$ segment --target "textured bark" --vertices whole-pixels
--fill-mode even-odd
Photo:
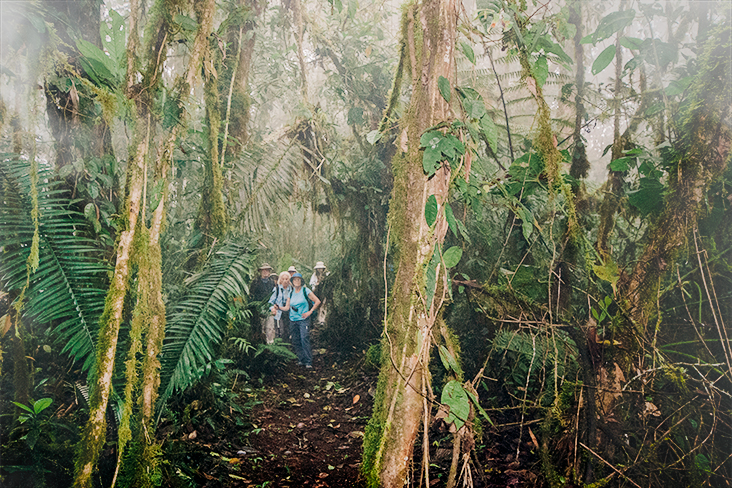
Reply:
[[[129,164],[129,172],[133,173],[129,179],[128,194],[125,217],[126,221],[126,229],[120,233],[114,274],[105,304],[105,309],[100,322],[100,329],[97,341],[97,354],[94,375],[96,379],[89,401],[89,418],[83,430],[82,440],[79,445],[74,486],[87,488],[92,486],[92,475],[100,451],[104,443],[106,424],[106,412],[110,392],[119,332],[128,285],[129,267],[129,260],[140,208],[143,186],[143,176],[149,140],[148,126],[149,118],[146,123],[139,123],[138,143]]]
[[[569,21],[575,25],[576,31],[574,38],[575,59],[576,65],[575,85],[576,89],[575,104],[575,125],[573,135],[573,140],[572,161],[570,169],[570,175],[579,180],[587,177],[590,165],[586,155],[584,140],[581,133],[583,120],[586,114],[583,101],[584,95],[584,50],[581,41],[583,36],[582,11],[582,1],[576,1],[571,5]]]
[[[248,127],[250,116],[251,99],[248,82],[252,64],[252,57],[256,40],[256,26],[265,6],[265,2],[261,0],[240,0],[240,7],[248,9],[248,19],[241,25],[232,24],[227,33],[227,40],[230,47],[227,51],[227,56],[238,59],[234,64],[234,73],[222,78],[221,83],[227,79],[231,79],[230,94],[227,106],[231,108],[227,112],[228,131],[225,144],[226,150],[224,156],[229,160],[239,155],[249,139]]]
[[[429,382],[430,327],[434,322],[435,304],[428,311],[418,298],[424,263],[429,260],[435,245],[443,240],[448,226],[442,217],[431,232],[423,216],[427,196],[434,194],[440,206],[446,200],[450,176],[448,165],[443,165],[431,179],[423,173],[419,137],[429,127],[452,118],[450,107],[441,96],[437,83],[440,76],[445,76],[454,87],[456,76],[454,54],[457,12],[454,0],[427,0],[420,5],[415,25],[420,31],[421,46],[408,46],[417,53],[416,79],[409,108],[402,124],[401,150],[395,163],[395,183],[390,213],[399,260],[386,329],[385,349],[391,356],[382,366],[375,411],[367,433],[364,469],[371,485],[398,487],[404,485],[424,411],[423,396]]]

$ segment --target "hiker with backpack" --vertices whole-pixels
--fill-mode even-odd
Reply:
[[[276,287],[273,291],[269,301],[271,305],[271,311],[275,321],[276,337],[286,340],[289,338],[289,329],[290,325],[289,312],[289,300],[292,289],[289,272],[283,271],[279,276]]]
[[[267,263],[263,263],[259,268],[260,277],[256,278],[250,287],[250,300],[253,302],[259,302],[264,303],[271,295],[276,284],[275,277],[271,275],[272,267]],[[268,314],[260,317],[262,334],[267,344],[271,344],[274,340],[275,334],[275,321],[272,315]]]
[[[312,352],[310,343],[309,332],[312,314],[319,307],[321,303],[320,299],[307,287],[303,286],[304,281],[301,273],[294,273],[291,278],[292,290],[289,297],[289,303],[284,306],[283,310],[289,310],[291,340],[297,356],[299,365],[303,365],[307,368],[312,368]]]

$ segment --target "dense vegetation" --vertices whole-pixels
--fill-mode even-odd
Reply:
[[[316,337],[321,347],[348,359],[352,373],[380,370],[371,419],[364,431],[361,486],[492,486],[489,459],[505,459],[514,481],[541,486],[729,486],[732,482],[732,211],[731,207],[732,11],[725,2],[636,1],[422,0],[397,4],[378,1],[146,0],[0,2],[0,438],[3,486],[195,486],[193,457],[184,441],[194,428],[243,439],[258,429],[248,418],[267,382],[293,355],[284,343],[264,344],[258,326],[263,307],[247,297],[260,262],[307,271],[321,259],[331,271],[317,291],[328,303],[327,321]],[[233,475],[212,482],[244,487]]]

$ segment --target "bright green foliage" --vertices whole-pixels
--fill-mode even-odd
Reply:
[[[59,184],[53,181],[51,169],[41,165],[39,169],[38,198],[44,217],[39,223],[39,264],[26,291],[27,300],[24,306],[24,314],[40,325],[53,325],[53,333],[63,345],[62,351],[81,362],[85,371],[92,367],[94,344],[106,292],[108,266],[100,254],[98,244],[78,230],[89,228],[83,216],[69,209],[68,202],[59,191]],[[21,290],[27,279],[26,263],[31,248],[21,245],[31,241],[34,234],[33,221],[27,211],[29,206],[30,180],[23,161],[10,154],[4,154],[0,163],[0,198],[6,203],[0,206],[0,232],[5,250],[0,261],[0,274],[3,280],[3,287],[8,290]]]
[[[192,385],[204,374],[206,366],[215,360],[215,348],[221,342],[226,326],[230,300],[248,294],[248,282],[256,272],[255,257],[249,246],[230,242],[213,253],[213,259],[202,272],[189,281],[188,286],[190,291],[178,302],[169,306],[161,369],[161,404],[175,392],[184,390]]]

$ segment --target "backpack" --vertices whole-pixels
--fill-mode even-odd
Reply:
[[[309,293],[304,293],[305,289],[311,292],[313,291],[303,285],[302,289],[307,303],[308,305],[308,311],[311,311],[313,307],[314,302],[309,298]],[[294,288],[295,287],[291,286],[290,297],[291,298],[293,291],[294,293]]]

